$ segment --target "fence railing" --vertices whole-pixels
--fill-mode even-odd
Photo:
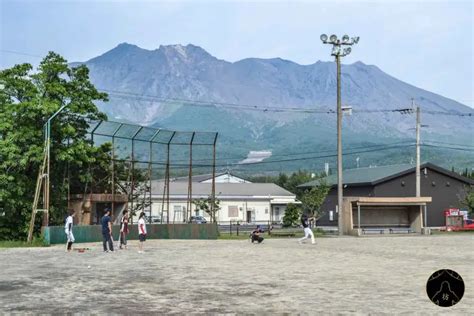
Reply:
[[[219,232],[224,233],[229,233],[230,235],[234,235],[249,234],[259,226],[262,231],[270,235],[274,232],[297,232],[303,229],[300,227],[283,227],[280,222],[264,221],[256,221],[250,222],[238,220],[232,220],[230,221],[222,221],[218,222],[218,226]],[[313,231],[315,229],[322,231],[325,234],[333,235],[338,233],[337,227],[323,226],[312,226]]]

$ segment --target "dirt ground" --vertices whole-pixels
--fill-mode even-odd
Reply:
[[[136,313],[226,313],[237,314],[241,313],[336,314],[371,314],[375,315],[399,313],[441,314],[446,312],[458,315],[472,313],[474,302],[474,234],[449,236],[424,236],[319,238],[316,245],[307,244],[299,245],[295,239],[272,239],[258,245],[245,240],[188,241],[178,240],[151,240],[146,242],[146,253],[138,254],[136,242],[130,242],[131,249],[110,253],[102,253],[101,244],[82,244],[75,247],[92,247],[84,253],[65,253],[63,245],[46,248],[23,248],[0,250],[0,315],[11,312],[30,313]],[[424,289],[430,273],[442,268],[449,268],[458,272],[464,280],[467,289],[461,302],[450,308],[437,307],[428,298]]]

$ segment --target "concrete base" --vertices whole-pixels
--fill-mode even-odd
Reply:
[[[431,235],[431,228],[429,227],[424,227],[426,228],[422,228],[422,234],[425,235]]]

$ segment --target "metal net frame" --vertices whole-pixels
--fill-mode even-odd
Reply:
[[[197,148],[205,148],[205,158],[201,158],[196,161],[212,161],[212,164],[195,164],[199,167],[212,167],[212,177],[210,197],[211,221],[215,221],[215,208],[216,191],[215,187],[216,165],[216,145],[218,136],[218,132],[177,131],[105,120],[88,120],[89,127],[87,133],[89,135],[91,144],[95,145],[101,141],[97,139],[102,137],[102,143],[111,142],[111,175],[112,211],[114,215],[116,190],[115,175],[117,161],[125,162],[129,167],[129,176],[128,180],[131,192],[128,192],[129,200],[129,209],[133,210],[135,201],[134,192],[137,180],[134,176],[137,164],[145,165],[147,177],[148,184],[147,189],[141,198],[148,201],[148,210],[151,217],[153,213],[152,188],[153,173],[157,165],[163,168],[163,186],[160,222],[162,224],[164,212],[166,214],[166,223],[170,223],[170,191],[171,171],[173,167],[182,170],[186,170],[187,182],[188,182],[186,214],[183,221],[188,222],[192,214],[193,195],[192,191],[193,165],[193,154]],[[118,146],[118,142],[129,143],[123,147]],[[118,159],[119,155],[126,156]],[[94,186],[91,182],[91,191]]]

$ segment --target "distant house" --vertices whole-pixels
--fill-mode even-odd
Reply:
[[[293,203],[299,203],[296,199],[296,195],[272,183],[224,183],[218,182],[215,187],[216,197],[220,202],[220,209],[217,214],[217,220],[222,223],[227,223],[231,220],[252,223],[263,221],[280,222],[284,215],[287,205]],[[169,222],[184,222],[187,209],[188,187],[188,183],[184,181],[175,181],[170,183],[170,195],[169,218]],[[152,207],[151,216],[161,216],[162,209],[166,210],[166,196],[163,202],[164,181],[152,181]],[[202,183],[196,182],[192,183],[192,199],[206,198],[210,196],[212,191],[212,184],[206,181]],[[209,215],[200,210],[193,205],[191,210],[193,215],[201,215],[209,220]],[[166,217],[162,219],[166,222]]]
[[[343,177],[344,196],[365,197],[414,197],[416,192],[416,173],[414,165],[393,165],[370,168],[361,168],[344,170]],[[444,210],[451,207],[460,207],[460,199],[464,196],[466,188],[474,185],[474,181],[431,163],[421,164],[421,196],[432,197],[432,201],[427,207],[427,225],[431,227],[438,227],[445,225]],[[337,202],[337,175],[333,174],[323,179],[331,188],[322,206],[325,215],[318,222],[319,226],[337,226],[337,215],[335,211]],[[298,186],[305,189],[318,185],[320,180],[316,180]]]
[[[232,174],[228,171],[216,174],[215,178],[215,182],[218,183],[252,183],[249,181],[239,177]],[[212,183],[212,174],[204,174],[202,175],[198,175],[192,176],[192,182],[203,183]],[[177,177],[179,178],[174,178],[170,179],[170,182],[186,182],[190,181],[188,177]]]

